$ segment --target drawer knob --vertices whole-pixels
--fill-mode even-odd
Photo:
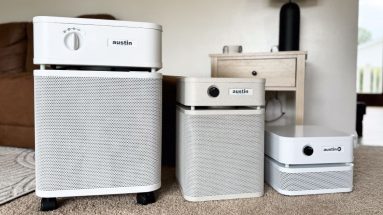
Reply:
[[[257,71],[253,70],[255,71],[252,71],[252,75],[255,76],[257,75]]]

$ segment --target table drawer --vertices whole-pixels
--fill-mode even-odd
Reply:
[[[267,87],[294,87],[296,79],[296,58],[286,58],[284,59],[219,59],[217,62],[217,77],[228,77],[265,78]]]

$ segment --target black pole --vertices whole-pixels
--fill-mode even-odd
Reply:
[[[284,51],[299,50],[299,45],[300,23],[300,9],[298,5],[290,0],[290,1],[282,6],[280,13],[279,39],[279,51]]]

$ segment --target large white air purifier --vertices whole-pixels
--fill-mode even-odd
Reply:
[[[40,69],[34,71],[36,166],[36,195],[42,198],[40,210],[52,210],[58,207],[56,197],[67,197],[115,194],[137,193],[137,203],[148,204],[155,201],[153,192],[161,187],[161,137],[162,75],[154,71],[161,69],[161,26],[148,23],[51,17],[34,17],[34,64],[40,64]]]
[[[180,78],[177,85],[177,99],[178,103],[176,112],[177,124],[176,167],[176,175],[184,198],[189,201],[199,201],[257,197],[263,196],[264,190],[264,89],[265,79],[224,78]]]
[[[345,192],[351,192],[353,188],[353,136],[349,134],[320,126],[302,125],[304,126],[270,126],[266,127],[265,136],[265,181],[278,192],[285,195],[302,195],[332,193]]]

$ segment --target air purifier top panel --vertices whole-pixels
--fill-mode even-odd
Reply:
[[[109,20],[86,19],[78,18],[48,17],[35,17],[33,20],[34,42],[34,64],[67,65],[103,66],[160,69],[162,65],[161,47],[162,27],[156,24],[150,23]]]
[[[89,78],[95,77],[100,78],[120,78],[141,79],[162,79],[162,74],[160,73],[144,73],[139,71],[125,72],[121,72],[99,71],[90,71],[80,70],[82,71],[76,70],[34,70],[33,76],[34,74],[35,78],[37,76],[52,77],[68,77]]]
[[[186,106],[264,106],[265,102],[265,79],[231,78],[179,78],[177,85],[177,102]]]
[[[220,77],[212,78],[206,78],[200,77],[202,78],[196,77],[183,77],[185,78],[180,78],[179,77],[178,82],[189,83],[214,83],[256,83],[260,84],[265,83],[265,79],[257,78],[218,78]]]
[[[353,161],[353,136],[342,132],[319,126],[302,125],[304,126],[268,126],[265,130],[265,154],[277,161],[284,164],[317,164],[340,163],[348,163]]]
[[[142,22],[123,21],[119,20],[108,20],[100,19],[78,18],[58,17],[44,16],[37,16],[33,18],[33,23],[46,23],[67,24],[78,24],[83,25],[104,26],[118,27],[137,28],[145,28],[158,30],[162,30],[162,26],[154,23]]]
[[[275,134],[282,137],[287,137],[304,138],[325,137],[341,137],[350,136],[349,134],[339,131],[324,127],[320,126],[310,125],[304,125],[302,126],[269,126],[267,127],[267,131],[273,132]]]

